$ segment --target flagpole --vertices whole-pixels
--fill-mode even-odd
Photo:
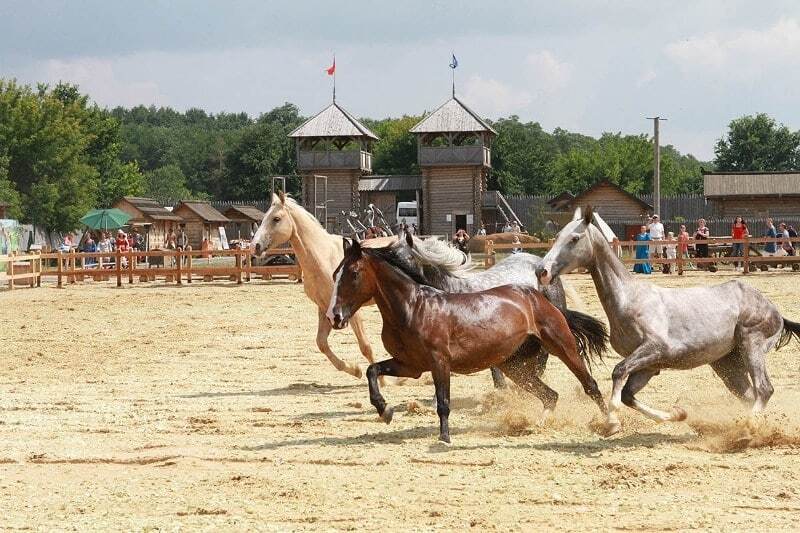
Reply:
[[[454,81],[455,73],[455,68],[452,68],[452,97],[455,98],[455,79]]]
[[[336,78],[335,59],[335,54],[334,56],[334,60],[333,65],[334,63],[333,82],[333,103],[335,103],[336,99]]]

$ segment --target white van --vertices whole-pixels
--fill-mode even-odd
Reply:
[[[409,226],[413,224],[419,224],[418,216],[417,203],[416,201],[407,201],[403,202],[397,202],[397,208],[396,219],[397,223],[405,222]]]

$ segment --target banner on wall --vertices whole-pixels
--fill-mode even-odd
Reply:
[[[0,255],[7,255],[13,252],[20,251],[22,228],[18,221],[10,219],[0,219]]]

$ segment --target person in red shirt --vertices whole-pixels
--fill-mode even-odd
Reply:
[[[115,241],[117,250],[119,250],[122,252],[126,252],[129,246],[128,241],[123,231],[119,230]]]
[[[690,235],[689,235],[685,224],[681,224],[680,229],[678,236],[678,247],[679,257],[685,260],[689,260],[689,250],[688,252]],[[692,268],[691,263],[686,263],[686,267]]]
[[[741,216],[737,216],[732,227],[731,236],[732,234],[733,239],[743,239],[748,236],[748,230],[746,225]],[[731,257],[740,257],[744,255],[744,243],[734,243],[732,247]],[[743,271],[742,263],[734,261],[735,271]]]

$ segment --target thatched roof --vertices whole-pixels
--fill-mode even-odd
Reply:
[[[289,134],[290,138],[321,137],[363,137],[378,140],[377,136],[359,121],[335,102],[310,119]]]
[[[579,206],[581,201],[590,193],[603,186],[608,186],[613,189],[616,189],[621,194],[628,197],[638,203],[642,207],[648,210],[653,210],[653,206],[637,196],[630,193],[609,180],[605,179],[599,181],[573,198],[567,205],[575,206]]]
[[[231,221],[207,202],[199,201],[181,201],[174,209],[176,212],[184,207],[206,222],[215,222],[224,223]]]
[[[422,176],[414,175],[405,175],[377,176],[373,175],[359,180],[358,191],[391,191],[418,190],[422,190]]]
[[[800,196],[800,171],[758,171],[756,172],[704,172],[704,197],[735,196]]]
[[[227,218],[234,222],[255,222],[259,223],[262,221],[265,214],[255,207],[243,205],[231,205],[223,213]]]
[[[457,132],[488,132],[496,134],[495,130],[484,120],[456,97],[452,97],[432,113],[424,118],[409,131],[413,133],[434,133]]]
[[[140,197],[126,196],[121,199],[130,204],[144,215],[144,221],[152,220],[161,221],[182,221],[181,217],[169,211],[153,199]]]

